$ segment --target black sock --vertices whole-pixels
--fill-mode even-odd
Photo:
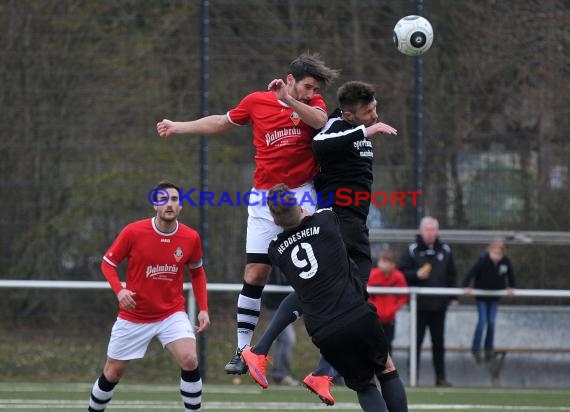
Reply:
[[[388,373],[382,374],[378,377],[380,384],[383,396],[390,412],[408,412],[408,403],[404,385],[402,380],[399,375],[397,369]]]
[[[361,407],[363,411],[368,412],[388,412],[386,404],[381,394],[375,385],[370,385],[365,389],[357,392],[357,396]]]
[[[186,412],[201,410],[202,382],[198,366],[196,369],[189,371],[181,370],[180,392]]]
[[[321,356],[319,360],[319,362],[313,371],[313,375],[318,376],[327,376],[334,377],[337,373],[336,371],[329,362],[325,360],[323,356]]]
[[[184,381],[191,382],[196,382],[201,379],[200,371],[198,366],[196,369],[190,371],[182,370],[181,368],[181,377]]]
[[[106,407],[110,401],[112,397],[114,388],[118,383],[109,382],[103,374],[97,379],[97,380],[94,384],[90,396],[88,412],[99,412],[104,411]]]
[[[252,349],[255,354],[260,354],[267,355],[273,343],[284,329],[291,323],[300,317],[302,313],[301,305],[296,293],[292,292],[282,301],[271,320],[268,326],[260,339]]]
[[[259,320],[261,304],[261,297],[264,287],[260,286],[250,285],[244,281],[241,293],[238,297],[237,308],[237,344],[240,349],[250,345],[254,330]]]

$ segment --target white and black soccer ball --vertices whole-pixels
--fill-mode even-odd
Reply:
[[[417,56],[425,53],[432,45],[434,36],[432,27],[429,21],[423,17],[415,15],[411,15],[401,18],[394,27],[393,36],[393,40],[400,52],[409,56]]]

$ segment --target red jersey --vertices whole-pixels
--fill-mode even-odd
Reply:
[[[390,323],[395,320],[397,311],[408,302],[408,295],[394,295],[376,294],[370,296],[368,300],[376,307],[378,315],[382,323]],[[406,287],[408,286],[405,278],[402,272],[397,269],[393,269],[391,273],[387,276],[377,267],[372,269],[367,286],[390,287]]]
[[[185,298],[183,294],[183,284],[186,265],[190,269],[202,267],[202,253],[200,236],[196,231],[185,225],[178,223],[176,230],[171,233],[162,233],[155,226],[154,218],[139,221],[129,224],[124,228],[106,253],[103,259],[112,266],[116,267],[127,257],[126,288],[137,293],[134,297],[137,306],[132,310],[126,310],[121,307],[118,316],[129,321],[141,323],[155,322],[166,318],[176,312],[185,310]]]
[[[256,150],[255,159],[254,187],[258,189],[269,189],[278,183],[285,183],[291,188],[296,188],[309,181],[318,173],[318,165],[311,146],[316,130],[304,123],[295,111],[277,99],[274,92],[267,92],[255,92],[248,95],[233,109],[228,112],[227,116],[230,122],[237,125],[245,125],[251,123],[253,130],[253,144]],[[327,109],[325,102],[320,95],[315,94],[308,106],[319,108],[326,113]]]

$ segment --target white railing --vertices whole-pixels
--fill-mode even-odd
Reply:
[[[415,344],[417,336],[417,295],[463,296],[465,291],[461,288],[413,287],[369,287],[367,291],[371,294],[409,294],[410,330],[409,350],[410,368],[410,386],[415,387],[417,383],[417,348]],[[0,280],[0,288],[55,289],[111,289],[107,281],[71,281],[27,280]],[[543,298],[570,298],[570,290],[534,289],[516,289],[514,297]],[[209,283],[207,287],[209,292],[240,292],[243,284],[217,283]],[[194,296],[191,292],[191,282],[186,282],[183,287],[188,293],[188,312],[191,319],[196,319],[196,304]],[[472,295],[477,296],[506,296],[506,291],[486,291],[474,289]],[[267,292],[289,292],[293,290],[290,286],[267,285],[263,290]]]

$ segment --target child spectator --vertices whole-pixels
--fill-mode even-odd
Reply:
[[[395,294],[374,294],[369,297],[369,301],[375,306],[383,328],[388,341],[389,352],[392,353],[392,344],[395,334],[395,324],[397,311],[408,302],[408,296]],[[389,251],[384,251],[380,253],[377,266],[371,270],[368,286],[393,287],[408,287],[407,282],[402,272],[396,268],[396,260],[393,252]]]

